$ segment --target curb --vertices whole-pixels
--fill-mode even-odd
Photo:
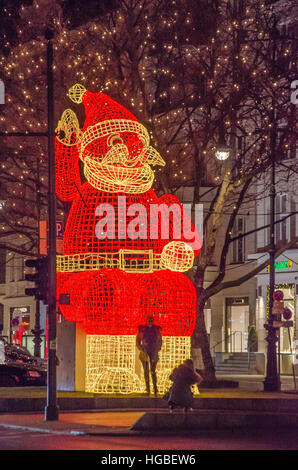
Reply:
[[[97,436],[95,435],[106,436],[127,436],[133,434],[129,428],[120,429],[116,430],[115,429],[95,430],[85,429],[87,430],[71,429],[72,428],[58,430],[40,427],[36,427],[27,425],[18,425],[12,424],[0,423],[0,427],[10,429],[26,431],[34,432],[39,433],[47,433],[57,435],[70,435],[75,436],[90,435]]]
[[[248,412],[239,411],[235,412],[218,410],[210,412],[206,411],[194,411],[186,414],[179,411],[170,414],[166,412],[153,413],[149,411],[144,413],[133,425],[120,427],[112,426],[91,425],[80,423],[69,423],[69,427],[64,423],[57,421],[48,423],[46,422],[28,424],[0,423],[0,428],[5,428],[40,433],[46,433],[58,435],[79,436],[122,436],[143,435],[147,434],[152,435],[157,435],[166,433],[178,435],[187,432],[196,433],[202,431],[210,431],[268,429],[273,429],[284,428],[293,430],[298,428],[298,413]]]
[[[288,394],[287,398],[281,397],[272,398],[264,396],[256,398],[250,397],[237,397],[232,398],[226,397],[214,397],[202,396],[195,399],[194,407],[196,411],[211,410],[228,410],[264,412],[282,412],[295,413],[298,409],[298,395]],[[111,410],[138,409],[167,410],[167,403],[160,398],[138,398],[140,397],[128,398],[98,397],[90,398],[70,398],[62,397],[57,400],[60,411],[73,411],[80,410],[84,411],[99,410]],[[21,397],[17,398],[0,398],[0,413],[31,412],[43,412],[46,405],[46,398],[30,398]]]
[[[298,429],[298,414],[261,412],[234,412],[202,413],[195,411],[194,412],[185,414],[179,413],[168,414],[146,413],[138,419],[131,428],[131,430],[140,431],[171,430],[169,429],[194,431],[205,430],[242,429],[268,429],[277,428]]]

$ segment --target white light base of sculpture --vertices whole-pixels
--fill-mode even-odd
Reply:
[[[111,394],[133,394],[144,393],[146,389],[142,367],[140,366],[139,353],[136,347],[136,337],[132,335],[87,335],[86,340],[86,374],[85,391],[90,393]],[[159,359],[156,371],[157,377],[157,383],[159,394],[163,394],[167,392],[172,383],[169,377],[174,368],[182,363],[191,356],[191,341],[190,337],[184,337],[164,336],[162,348],[159,354]]]

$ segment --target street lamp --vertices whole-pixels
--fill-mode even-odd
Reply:
[[[224,161],[228,159],[230,155],[230,148],[226,143],[224,134],[225,132],[223,126],[221,126],[219,130],[219,138],[216,151],[215,154],[216,158],[221,161]]]
[[[217,159],[221,161],[223,161],[229,158],[230,152],[230,148],[224,144],[219,144],[215,153]]]

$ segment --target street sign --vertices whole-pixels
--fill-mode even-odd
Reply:
[[[283,312],[283,316],[285,320],[290,320],[290,319],[292,316],[292,311],[287,307],[286,307]]]
[[[56,221],[56,238],[59,239],[63,239],[64,229],[64,223],[60,221]]]
[[[281,290],[277,290],[273,292],[273,300],[282,301],[284,297],[283,291]]]
[[[283,327],[287,327],[288,328],[293,327],[293,321],[283,321]]]
[[[47,241],[48,236],[48,232],[47,221],[42,219],[39,223],[39,240],[40,242],[39,251],[41,255],[47,255],[48,251],[48,239]],[[64,223],[63,221],[56,221],[56,248],[57,254],[62,254],[63,246]]]
[[[284,302],[276,300],[274,300],[272,310],[272,315],[282,315],[284,310]]]
[[[291,270],[293,267],[293,261],[291,260],[287,260],[283,261],[277,261],[274,263],[274,267],[276,271],[289,270]],[[267,270],[269,273],[270,269],[270,265],[267,265]]]
[[[289,328],[289,327],[293,327],[293,321],[273,321],[273,327],[276,328],[286,327]]]

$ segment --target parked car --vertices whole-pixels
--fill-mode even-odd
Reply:
[[[2,354],[0,354],[0,386],[41,386],[46,385],[47,373],[47,361],[43,359],[34,356],[24,347],[7,343],[8,342],[0,338],[0,349],[2,350]]]

